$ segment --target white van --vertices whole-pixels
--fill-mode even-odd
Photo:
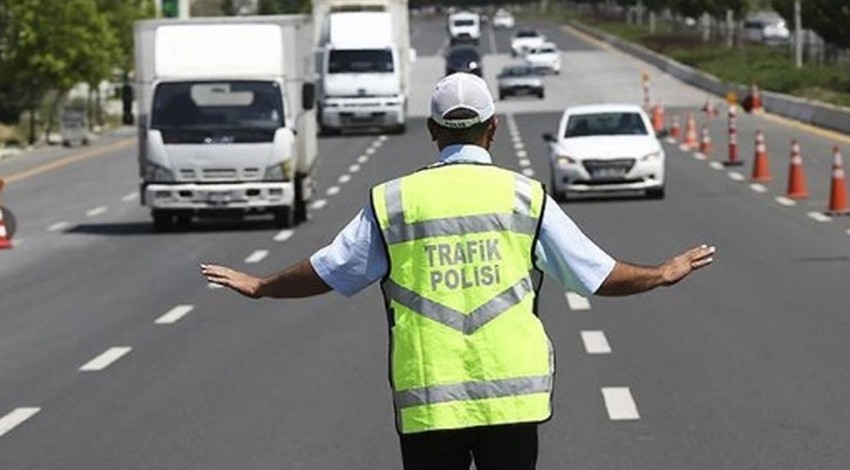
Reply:
[[[473,43],[477,45],[479,43],[481,35],[480,18],[478,14],[464,11],[451,14],[448,18],[448,30],[451,44],[464,43]]]

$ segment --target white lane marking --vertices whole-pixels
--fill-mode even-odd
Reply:
[[[807,213],[808,217],[809,217],[816,221],[821,222],[830,222],[832,218],[822,213],[814,211],[812,211]]]
[[[724,169],[724,165],[722,163],[713,161],[709,163],[710,167],[714,169],[719,171]]]
[[[574,292],[566,292],[565,295],[569,306],[571,310],[587,310],[591,308],[590,303],[588,299]]]
[[[516,133],[512,133],[511,135],[511,139],[513,143],[521,142],[522,140],[522,139],[518,132]]]
[[[684,152],[686,152],[690,150],[690,148],[688,145],[682,144],[680,146],[679,144],[679,149]]]
[[[381,135],[378,139],[382,142],[386,142],[388,139],[389,138],[385,135]]]
[[[208,288],[211,289],[222,289],[225,287],[221,285],[211,282],[208,283]]]
[[[636,420],[640,418],[637,408],[631,393],[628,387],[605,387],[601,389],[604,399],[606,407],[610,420]]]
[[[71,224],[65,221],[60,221],[62,222],[58,222],[51,225],[47,228],[48,231],[53,232],[62,231],[70,227]]]
[[[375,152],[375,148],[371,147],[370,147],[366,149],[365,154],[368,155],[373,155]]]
[[[519,158],[526,158],[527,156],[527,152],[524,150],[517,150],[516,152],[516,156]]]
[[[377,149],[381,147],[383,145],[383,141],[382,141],[379,139],[378,139],[371,144],[373,148]]]
[[[676,140],[676,139],[672,137],[668,137],[665,139],[667,143],[671,144],[675,144]]]
[[[750,184],[750,188],[754,191],[760,193],[764,193],[768,191],[768,188],[763,185],[758,183]]]
[[[134,192],[126,195],[120,199],[124,202],[130,202],[136,200],[139,196],[138,192]]]
[[[312,209],[320,209],[324,208],[327,204],[327,201],[323,199],[319,199],[315,201],[310,205],[311,210]]]
[[[530,160],[526,159],[519,159],[518,163],[519,163],[520,166],[525,167],[529,167],[531,164]]]
[[[163,315],[156,320],[155,319],[155,324],[173,324],[177,322],[194,309],[194,305],[178,305],[173,308]]]
[[[339,186],[331,186],[326,190],[326,194],[330,196],[331,196],[335,195],[339,193],[341,189]]]
[[[737,172],[729,172],[728,175],[729,178],[735,181],[742,181],[746,179],[743,175]]]
[[[132,347],[112,347],[80,367],[79,371],[100,371],[105,369],[122,357],[131,351]]]
[[[850,234],[850,230],[849,228],[846,232],[849,236]]]
[[[581,335],[587,354],[610,354],[612,351],[605,335],[603,331],[581,331]]]
[[[525,176],[532,177],[533,177],[535,173],[533,169],[529,168],[526,168],[522,170],[522,172]]]
[[[700,152],[697,152],[693,154],[693,157],[697,160],[707,160],[707,156],[704,154]]]
[[[274,236],[273,240],[277,242],[284,242],[291,238],[294,234],[294,230],[288,229],[284,229],[279,232]]]
[[[357,158],[357,162],[361,164],[364,164],[368,162],[369,158],[367,155],[362,155]]]
[[[522,150],[524,149],[524,145],[521,141],[519,142],[514,143],[514,146],[515,150]]]
[[[340,184],[344,184],[350,181],[351,180],[351,176],[347,174],[344,174],[339,177],[338,181]]]
[[[269,252],[268,250],[256,250],[248,256],[244,261],[251,264],[258,263],[264,259],[268,256]]]
[[[354,173],[358,172],[361,168],[360,165],[356,164],[352,164],[349,168],[349,171],[353,173]]]
[[[94,208],[86,212],[86,216],[88,217],[92,217],[105,213],[107,210],[107,206],[100,206],[95,208]]]
[[[9,432],[22,423],[41,411],[41,408],[35,407],[20,407],[22,408],[17,408],[11,412],[0,418],[0,437]]]
[[[778,196],[776,197],[775,198],[776,202],[784,206],[792,206],[796,205],[796,201],[793,200],[784,196]]]

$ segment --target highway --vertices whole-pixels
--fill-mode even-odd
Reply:
[[[263,274],[274,272],[322,247],[367,203],[370,186],[428,164],[437,153],[425,130],[428,95],[442,73],[446,31],[443,19],[419,19],[413,22],[412,41],[418,52],[408,131],[403,135],[348,135],[320,138],[319,196],[308,222],[283,232],[266,220],[200,223],[175,233],[153,234],[149,214],[139,206],[135,129],[123,129],[84,149],[47,149],[0,162],[0,176],[9,180],[1,201],[15,212],[19,225],[13,249],[0,251],[0,470],[301,469],[398,469],[400,462],[387,377],[387,330],[378,285],[350,299],[336,294],[295,301],[251,300],[209,286],[199,274],[198,263],[216,262]],[[580,298],[549,279],[541,292],[540,313],[558,353],[554,418],[541,428],[540,469],[840,469],[850,461],[850,409],[842,404],[850,385],[850,288],[850,217],[826,217],[833,144],[840,143],[850,153],[847,136],[831,136],[763,116],[740,116],[741,168],[725,167],[725,118],[709,121],[716,154],[703,161],[667,142],[667,198],[607,197],[569,201],[562,206],[587,234],[617,259],[652,265],[701,242],[718,246],[714,264],[675,286],[627,298]],[[654,94],[672,115],[700,109],[707,96],[632,59],[555,24],[535,24],[563,50],[563,73],[546,78],[547,99],[519,98],[496,103],[501,124],[492,153],[496,163],[549,182],[548,150],[540,135],[553,131],[565,105],[606,101],[642,102],[641,73],[651,74]],[[784,199],[791,137],[801,141],[811,197],[789,206]],[[500,66],[509,62],[509,31],[484,30],[485,76],[492,85]],[[765,131],[773,180],[755,187],[749,182],[755,129]]]

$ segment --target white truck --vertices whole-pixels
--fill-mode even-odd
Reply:
[[[318,114],[320,129],[323,134],[333,134],[345,129],[379,128],[400,133],[405,132],[407,105],[410,87],[410,68],[415,54],[410,47],[408,0],[313,0],[314,22],[317,26],[317,43],[321,77],[319,89]]]
[[[480,17],[477,13],[466,11],[461,11],[449,15],[447,25],[450,40],[450,44],[472,43],[478,45],[480,41],[481,33],[481,21]]]
[[[155,230],[169,230],[176,223],[189,224],[193,216],[271,214],[277,226],[288,227],[306,219],[309,202],[315,191],[313,173],[317,155],[314,72],[312,47],[314,38],[312,19],[309,15],[144,20],[135,23],[135,92],[138,105],[139,164],[141,204],[150,208]]]

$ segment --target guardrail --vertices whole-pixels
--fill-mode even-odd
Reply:
[[[742,97],[749,94],[749,85],[724,82],[714,76],[664,56],[642,46],[623,40],[616,36],[585,24],[570,20],[566,22],[572,27],[629,54],[655,66],[684,82],[723,98],[730,91]],[[768,91],[761,91],[763,106],[768,112],[820,127],[844,133],[850,134],[850,108],[836,106],[821,102]]]

